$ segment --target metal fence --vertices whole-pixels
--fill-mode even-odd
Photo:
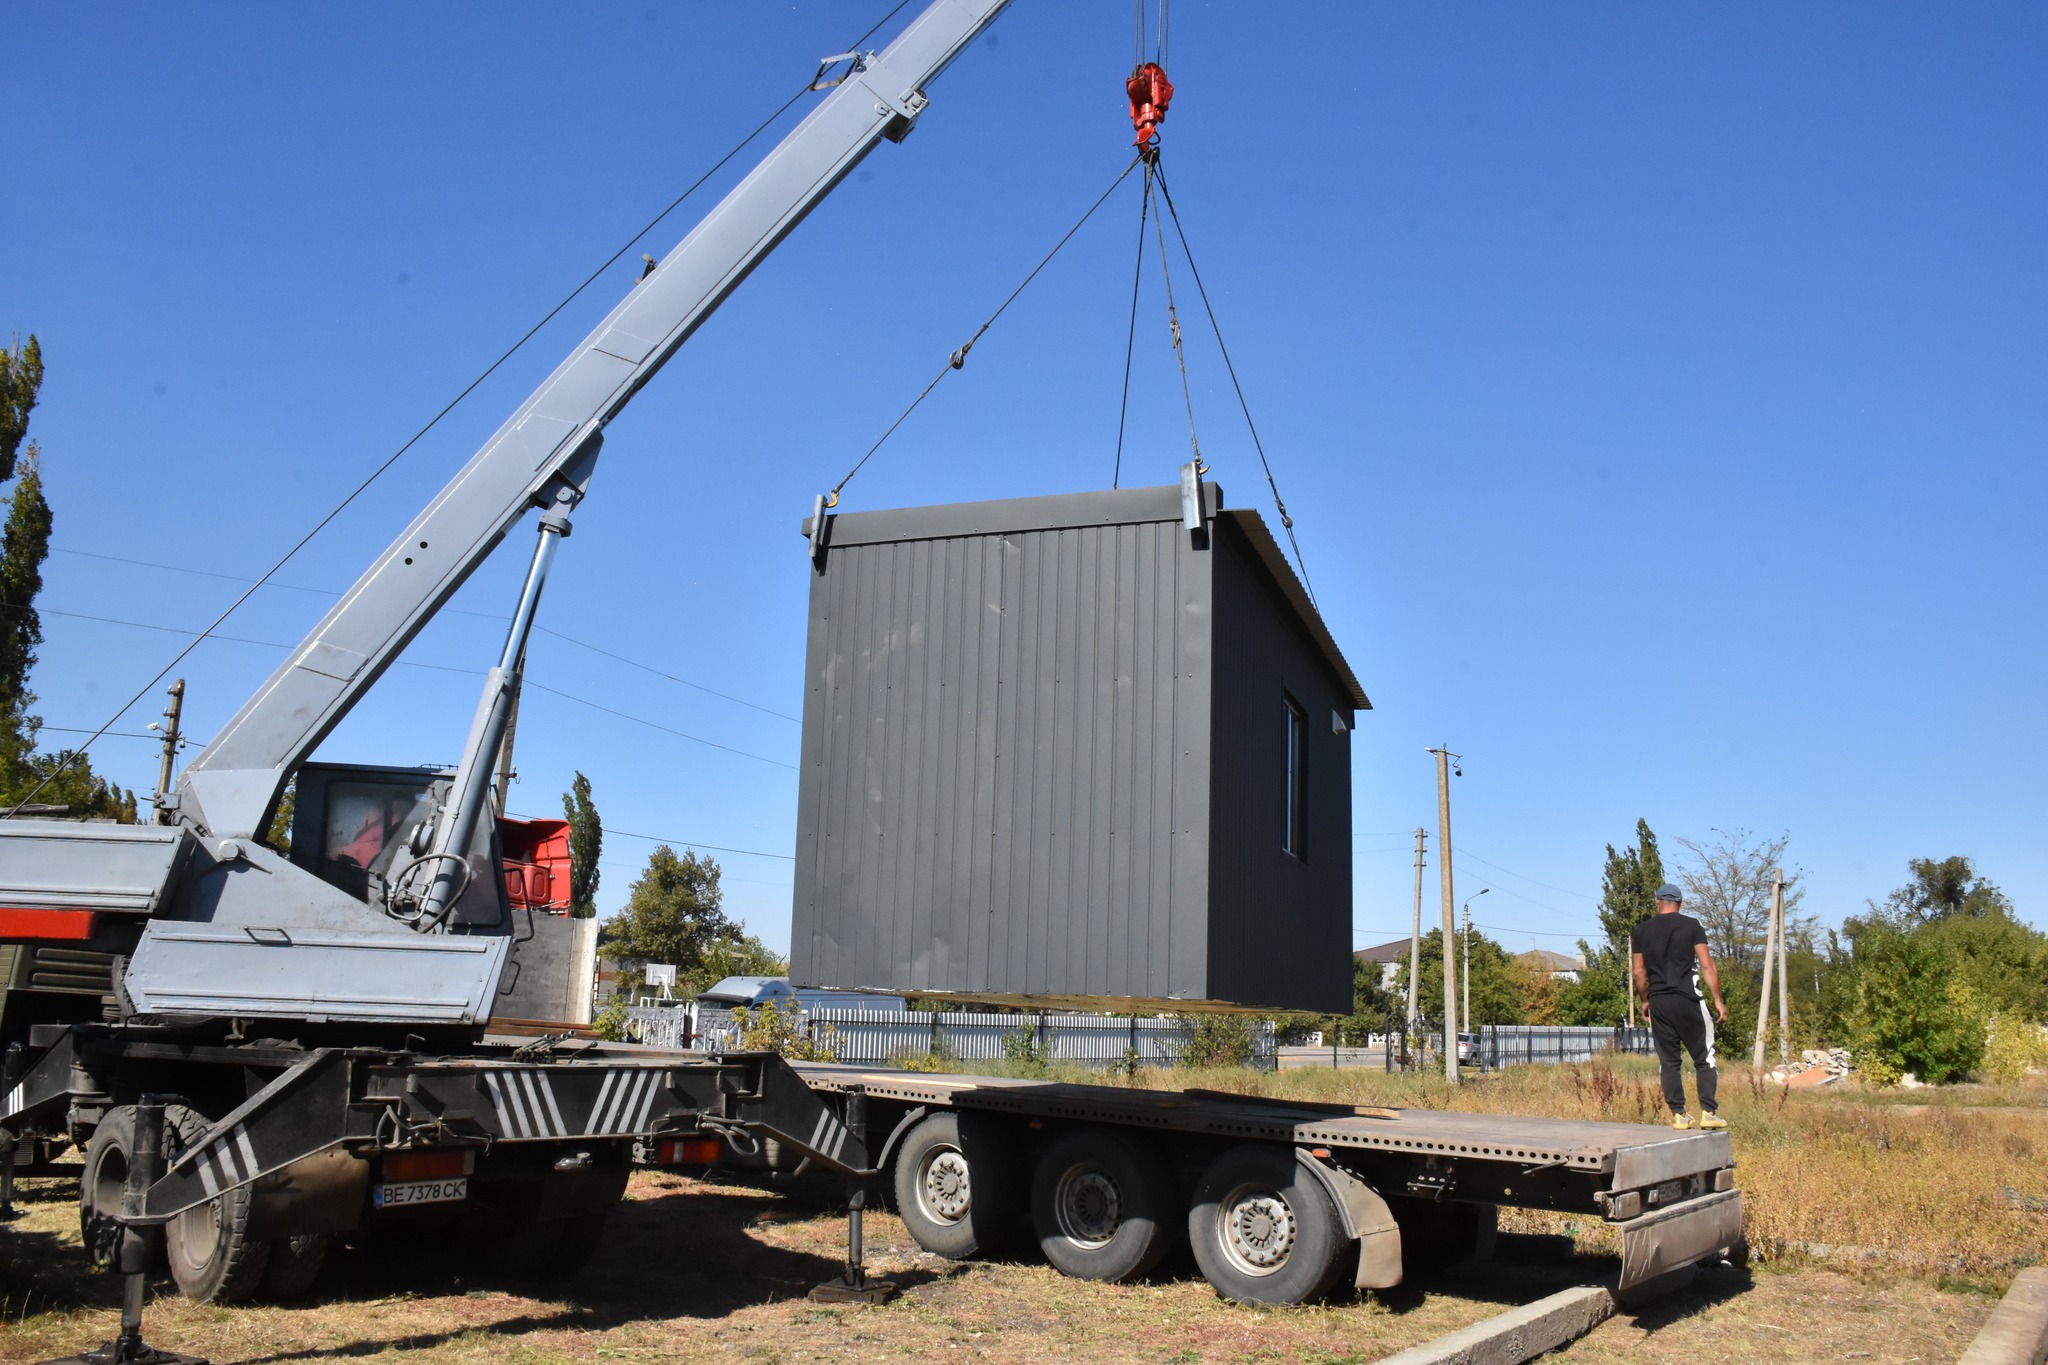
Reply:
[[[1654,1049],[1648,1028],[1523,1025],[1486,1025],[1480,1030],[1479,1064],[1489,1071],[1517,1064],[1585,1062],[1602,1053],[1649,1053]]]
[[[826,1038],[843,1062],[880,1066],[913,1057],[972,1062],[1024,1059],[1071,1063],[1099,1069],[1126,1065],[1167,1066],[1182,1064],[1196,1035],[1195,1020],[1168,1016],[1138,1017],[1064,1013],[1004,1014],[819,1008],[802,1012],[800,1026],[812,1039]],[[729,1045],[736,1032],[731,1011],[706,1006],[636,1007],[627,1010],[629,1035],[639,1042],[665,1047]],[[1247,1020],[1251,1066],[1264,1071],[1278,1068],[1274,1026],[1266,1019]]]

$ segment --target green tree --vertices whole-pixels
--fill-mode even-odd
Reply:
[[[1856,940],[1856,1001],[1849,1018],[1850,1044],[1860,1069],[1877,1081],[1894,1080],[1909,1071],[1930,1084],[1963,1079],[1977,1068],[1985,1051],[1988,1011],[1958,974],[1959,963],[1953,950],[1931,937],[1879,920],[1863,924]]]
[[[1655,891],[1667,881],[1656,837],[1645,820],[1639,818],[1636,827],[1637,845],[1618,853],[1612,844],[1606,845],[1606,860],[1602,876],[1602,898],[1597,911],[1608,950],[1618,962],[1628,962],[1633,928],[1655,914]]]
[[[0,529],[0,803],[9,808],[33,797],[37,804],[63,808],[68,815],[137,822],[135,795],[94,774],[82,751],[36,752],[42,720],[30,711],[36,698],[27,684],[42,638],[35,602],[43,586],[41,573],[53,526],[53,514],[44,495],[40,448],[28,436],[29,415],[36,405],[44,370],[39,342],[33,337],[0,350],[0,482],[14,478],[4,529]]]
[[[1475,931],[1470,936],[1471,970],[1471,1019],[1463,1019],[1463,961],[1457,963],[1461,1026],[1522,1022],[1523,1016],[1518,974],[1505,949],[1482,933]],[[1419,1004],[1425,1014],[1440,1010],[1443,997],[1443,954],[1441,929],[1432,929],[1422,940]],[[1402,963],[1393,988],[1406,1000],[1407,963]],[[1462,947],[1466,936],[1461,933],[1456,941]]]
[[[13,477],[18,453],[26,435],[30,412],[36,404],[43,375],[43,362],[38,339],[32,333],[24,344],[17,336],[13,349],[0,347],[0,484]]]
[[[1983,919],[2002,912],[2010,916],[2011,904],[1999,887],[1978,875],[1968,857],[1953,856],[1939,860],[1923,858],[1909,859],[1910,882],[1891,893],[1881,907],[1873,903],[1870,909],[1905,927],[1955,918]]]
[[[596,914],[595,898],[600,878],[599,863],[603,833],[601,819],[593,803],[589,779],[580,770],[575,772],[571,791],[563,795],[565,816],[570,826],[570,915],[575,918],[593,918]]]
[[[1619,962],[1609,947],[1594,951],[1591,946],[1582,942],[1580,948],[1588,963],[1577,981],[1562,983],[1557,994],[1556,1009],[1559,1023],[1576,1026],[1616,1026],[1624,1022],[1628,997]]]
[[[713,983],[721,965],[745,950],[751,936],[723,913],[719,863],[692,850],[679,856],[665,843],[654,850],[645,869],[630,889],[626,907],[610,922],[605,951],[624,964],[666,963],[677,966],[679,993],[692,994]]]
[[[53,518],[44,495],[38,448],[32,442],[15,465],[18,475],[10,499],[4,532],[0,532],[0,717],[18,729],[35,699],[27,686],[42,638],[39,616],[34,605],[42,587],[41,567],[47,555]]]
[[[1398,1032],[1405,1007],[1405,996],[1397,997],[1391,990],[1382,986],[1381,963],[1354,960],[1352,1013],[1334,1023],[1339,1041],[1343,1045],[1364,1046],[1373,1034],[1386,1032],[1391,1022]]]

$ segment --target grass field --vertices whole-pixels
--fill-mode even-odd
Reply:
[[[1247,1309],[1218,1302],[1184,1256],[1145,1284],[1110,1286],[1066,1280],[1033,1259],[959,1267],[917,1251],[893,1216],[869,1217],[871,1264],[905,1286],[904,1298],[881,1309],[811,1306],[803,1292],[836,1271],[845,1224],[834,1211],[748,1187],[653,1173],[638,1175],[595,1263],[573,1281],[544,1285],[491,1280],[452,1264],[432,1246],[373,1243],[339,1252],[316,1296],[302,1304],[219,1309],[156,1296],[148,1316],[153,1341],[227,1365],[390,1355],[431,1362],[991,1360],[1166,1365],[1229,1361],[1324,1365],[1369,1361],[1567,1284],[1612,1276],[1596,1224],[1516,1215],[1510,1229],[1573,1236],[1576,1255],[1555,1238],[1504,1238],[1502,1262],[1380,1295],[1294,1309]],[[1753,1234],[1770,1259],[1751,1269],[1709,1271],[1689,1290],[1606,1324],[1566,1353],[1569,1360],[1944,1360],[1958,1356],[2011,1272],[2048,1245],[2048,1216],[2011,1208],[2003,1189],[2048,1194],[2042,1149],[2033,1136],[2046,1096],[2036,1091],[1915,1093],[1914,1109],[1855,1094],[1760,1096],[1732,1073],[1725,1089]],[[23,1219],[0,1230],[0,1362],[28,1362],[70,1352],[113,1335],[117,1281],[82,1270],[71,1181],[32,1181]],[[1181,1072],[1141,1076],[1138,1081],[1300,1096],[1633,1120],[1654,1077],[1627,1060],[1616,1066],[1512,1072],[1451,1092],[1435,1082],[1370,1073]]]

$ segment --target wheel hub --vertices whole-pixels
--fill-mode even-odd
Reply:
[[[1062,1179],[1058,1193],[1057,1208],[1061,1229],[1069,1238],[1085,1244],[1100,1245],[1111,1241],[1120,1225],[1122,1200],[1120,1189],[1108,1173],[1098,1168],[1083,1168],[1068,1172]]]
[[[964,1219],[971,1207],[971,1190],[969,1166],[960,1152],[952,1150],[941,1150],[933,1155],[926,1165],[920,1187],[925,1211],[937,1221],[952,1223]]]
[[[1296,1240],[1297,1228],[1291,1207],[1274,1191],[1263,1189],[1247,1189],[1237,1192],[1225,1205],[1223,1216],[1226,1246],[1233,1260],[1252,1273],[1269,1273],[1284,1265]]]

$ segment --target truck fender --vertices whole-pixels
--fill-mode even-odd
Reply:
[[[1361,1179],[1341,1168],[1317,1159],[1305,1149],[1295,1148],[1296,1159],[1319,1180],[1335,1204],[1347,1236],[1360,1242],[1360,1252],[1355,1288],[1379,1289],[1397,1286],[1402,1282],[1402,1253],[1400,1229],[1386,1201]]]

